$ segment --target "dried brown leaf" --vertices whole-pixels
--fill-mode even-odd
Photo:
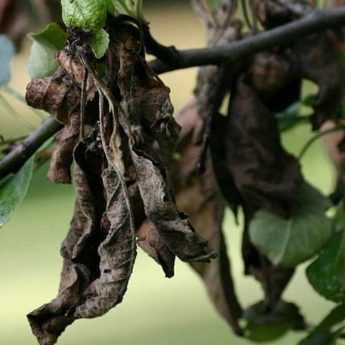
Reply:
[[[317,101],[314,107],[314,115],[312,121],[313,129],[319,129],[322,124],[328,120],[336,118],[338,112],[342,104],[344,97],[343,68],[339,54],[336,38],[332,32],[326,32],[321,34],[308,36],[302,40],[297,41],[292,50],[292,61],[298,66],[300,73],[300,77],[306,79],[313,81],[319,88]]]
[[[170,250],[164,241],[160,233],[154,224],[147,221],[139,228],[137,233],[138,241],[138,245],[150,256],[160,265],[161,265],[166,276],[169,278],[174,276],[174,270],[175,256]]]
[[[58,141],[51,158],[50,167],[48,174],[49,179],[53,182],[58,183],[71,183],[72,180],[71,175],[71,168],[73,161],[73,153],[79,139],[80,127],[80,117],[79,113],[72,113],[69,119],[69,123],[62,130],[57,139]]]
[[[252,210],[266,209],[282,215],[288,215],[295,201],[296,194],[292,192],[297,190],[303,179],[300,170],[299,164],[296,159],[285,151],[281,144],[279,131],[274,116],[262,102],[255,91],[247,84],[245,80],[241,78],[233,92],[229,110],[226,145],[226,153],[227,169],[232,176],[236,187],[239,191],[244,204]]]
[[[222,226],[224,214],[225,203],[221,196],[217,187],[210,160],[207,162],[205,172],[201,175],[196,174],[195,169],[195,162],[199,159],[202,146],[194,141],[195,132],[199,132],[200,124],[203,120],[198,113],[194,97],[182,111],[177,114],[177,119],[182,126],[182,134],[178,149],[180,158],[174,161],[172,165],[174,180],[174,185],[177,192],[176,197],[178,207],[183,211],[190,215],[191,222],[198,233],[209,242],[209,247],[217,253],[217,258],[208,263],[191,263],[192,267],[202,279],[208,292],[210,298],[220,315],[224,318],[237,334],[241,334],[241,328],[238,321],[241,316],[241,307],[237,298],[234,285],[231,274],[231,267],[224,237],[222,233]]]

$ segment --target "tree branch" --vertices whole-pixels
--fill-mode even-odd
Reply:
[[[225,45],[211,48],[194,49],[177,51],[174,59],[169,59],[169,63],[164,61],[156,60],[152,61],[150,65],[157,74],[193,67],[209,65],[215,65],[223,63],[233,63],[263,50],[269,49],[277,45],[281,46],[289,44],[292,41],[304,36],[340,26],[345,26],[345,9],[339,8],[321,11],[315,11],[303,18],[292,22],[269,31],[263,32],[251,37]],[[55,134],[62,126],[54,118],[49,118],[40,128],[35,131],[20,145],[19,145],[0,162],[0,179],[18,170],[36,151],[44,142]]]
[[[5,177],[10,174],[18,171],[25,163],[29,159],[30,159],[40,147],[42,145],[58,131],[62,128],[62,124],[58,122],[52,117],[51,117],[43,123],[43,125],[30,134],[22,143],[17,145],[11,152],[0,161],[0,179]]]
[[[284,46],[301,37],[339,26],[345,26],[345,9],[331,9],[322,11],[316,10],[303,18],[271,30],[226,45],[209,48],[194,49],[179,51],[178,58],[172,63],[168,64],[159,60],[152,61],[151,65],[155,72],[159,74],[192,67],[218,64],[226,62],[233,63],[263,50],[269,49],[277,45]]]

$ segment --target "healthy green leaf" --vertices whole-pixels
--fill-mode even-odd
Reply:
[[[315,255],[328,241],[332,233],[331,221],[326,217],[325,212],[330,206],[329,200],[317,190],[310,185],[306,183],[301,186],[296,204],[292,215],[288,220],[266,211],[261,211],[257,212],[250,226],[250,235],[252,243],[275,264],[287,267],[293,267]]]
[[[69,27],[79,28],[85,31],[90,32],[96,32],[102,29],[105,25],[110,0],[61,0],[62,8],[62,14],[63,20],[66,26]]]
[[[0,87],[5,85],[9,82],[10,78],[10,63],[15,51],[13,43],[4,35],[0,35],[0,66],[1,64],[0,73]]]
[[[343,233],[336,233],[326,247],[322,251],[318,258],[307,268],[306,273],[310,283],[317,292],[325,298],[335,302],[340,303],[345,301],[345,290],[337,275],[337,270],[340,258],[343,258],[344,254],[343,239]]]
[[[7,223],[9,220],[11,215],[15,210],[19,204],[23,201],[26,195],[32,178],[33,170],[33,159],[30,159],[21,169],[17,174],[11,177],[4,180],[0,183],[0,227]]]
[[[31,36],[33,43],[28,61],[28,70],[31,78],[43,78],[51,75],[55,72],[58,67],[58,64],[56,59],[56,55],[58,51],[64,48],[65,43],[67,36],[65,32],[60,28],[60,26],[54,23],[51,23],[42,31],[36,34],[32,34]]]
[[[104,29],[101,29],[101,30],[93,34],[90,43],[91,48],[94,54],[97,59],[101,59],[106,53],[109,47],[110,40],[109,35]]]

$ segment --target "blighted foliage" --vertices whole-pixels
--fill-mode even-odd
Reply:
[[[129,23],[120,21],[112,23],[111,37],[112,41],[108,57],[110,61],[106,66],[109,74],[105,83],[98,75],[94,63],[86,47],[81,47],[81,52],[73,54],[68,48],[58,56],[60,67],[54,75],[46,79],[32,81],[27,88],[27,103],[53,113],[65,126],[59,138],[52,160],[49,175],[54,182],[70,182],[71,166],[74,161],[73,180],[77,193],[77,198],[74,216],[69,233],[62,247],[64,266],[59,295],[55,300],[30,314],[29,318],[33,331],[41,344],[53,344],[64,328],[76,319],[100,316],[122,301],[135,262],[137,239],[142,247],[161,264],[167,276],[172,276],[175,256],[185,261],[208,261],[214,255],[207,247],[207,242],[197,235],[187,217],[177,210],[166,163],[171,159],[180,128],[172,117],[173,110],[169,97],[169,90],[147,65],[142,54],[143,48],[138,29]],[[148,225],[145,231],[141,226],[144,222]]]
[[[344,243],[344,228],[333,230],[342,214],[339,210],[332,220],[325,214],[331,206],[330,201],[303,178],[300,159],[289,153],[282,143],[281,128],[291,128],[299,123],[300,116],[288,117],[288,110],[300,102],[308,103],[313,112],[307,119],[312,130],[317,132],[329,123],[337,123],[343,112],[344,78],[342,59],[344,39],[341,31],[328,31],[297,39],[288,45],[274,47],[232,64],[225,62],[218,66],[206,66],[199,69],[194,94],[185,108],[174,118],[169,89],[155,73],[146,60],[146,53],[152,53],[168,64],[179,56],[176,50],[162,46],[151,36],[148,24],[142,16],[140,2],[131,2],[133,9],[124,13],[113,9],[108,1],[87,1],[84,12],[76,13],[82,1],[62,1],[66,34],[48,27],[37,36],[46,38],[41,48],[48,49],[58,33],[62,38],[63,48],[54,47],[54,71],[44,69],[45,78],[34,78],[27,87],[27,104],[51,113],[64,127],[57,136],[48,176],[51,181],[58,183],[74,183],[77,197],[69,232],[61,248],[63,267],[59,291],[56,299],[27,315],[33,331],[41,345],[54,345],[64,329],[78,319],[100,317],[121,302],[127,289],[139,246],[159,264],[167,277],[173,277],[176,257],[189,263],[202,280],[214,307],[236,334],[254,341],[269,341],[280,337],[290,330],[301,330],[308,327],[297,306],[283,300],[283,294],[299,264],[320,254],[308,270],[308,277],[315,290],[324,296],[339,303],[343,302],[344,276],[343,255],[331,255],[335,243],[340,254]],[[306,1],[267,0],[250,2],[252,21],[246,17],[246,24],[239,15],[237,0],[211,1],[195,0],[192,4],[204,22],[207,32],[207,44],[210,49],[255,35],[260,30],[270,30],[308,15],[315,10],[315,3]],[[242,307],[236,294],[223,224],[226,205],[232,209],[237,220],[243,214],[242,253],[245,274],[253,276],[263,289],[263,300],[246,309]],[[319,91],[307,101],[302,98],[302,84],[305,79],[314,82]],[[329,278],[335,280],[336,292],[323,282]],[[339,336],[328,327],[325,332],[334,340]],[[339,163],[340,168],[339,187],[343,179],[343,165]],[[325,260],[329,269],[322,270]],[[290,123],[287,127],[282,126],[283,121]],[[229,105],[223,106],[229,96]]]
[[[307,246],[311,245],[308,257],[315,255],[321,246],[326,244],[331,235],[330,224],[324,213],[330,205],[317,192],[312,190],[319,203],[327,206],[321,208],[319,224],[324,224],[313,234],[306,229],[313,228],[311,217],[308,226],[307,214],[316,217],[315,211],[305,209],[303,219],[304,223],[299,225],[300,199],[306,188],[299,161],[285,150],[281,143],[281,136],[277,114],[284,111],[300,100],[303,79],[311,80],[320,88],[312,105],[314,112],[310,119],[310,124],[314,130],[318,130],[323,124],[331,119],[336,119],[342,106],[344,92],[343,71],[339,54],[339,46],[334,33],[331,31],[297,40],[288,47],[277,47],[269,51],[259,53],[235,65],[201,69],[195,94],[199,99],[199,111],[206,116],[206,125],[198,135],[208,142],[217,182],[224,197],[237,216],[240,207],[244,214],[244,222],[242,251],[246,274],[253,275],[260,283],[264,292],[264,300],[259,313],[255,315],[255,323],[245,312],[243,316],[248,322],[248,337],[254,339],[252,326],[256,324],[271,326],[266,320],[277,320],[276,312],[282,305],[281,297],[293,274],[296,263],[290,265],[284,255],[276,256],[273,263],[268,257],[272,248],[277,249],[281,240],[285,243],[284,253],[294,253],[293,243],[301,240],[301,236],[309,238]],[[291,22],[312,11],[313,7],[302,1],[289,2],[277,1],[257,1],[254,14],[266,30]],[[280,228],[283,223],[290,224],[282,232],[284,239],[279,236],[269,239],[265,237],[265,245],[258,247],[265,235],[266,228],[252,229],[253,218],[261,217],[264,211],[281,221],[269,224]],[[212,19],[218,14],[203,6],[204,2],[200,1],[198,8],[206,22],[211,38],[213,33]],[[218,113],[226,93],[231,93],[227,116]],[[302,329],[304,325],[298,312],[294,317]],[[235,30],[238,26],[235,20],[228,20],[229,25]],[[201,163],[197,161],[195,167],[202,165],[206,155],[200,154]],[[223,1],[219,7],[219,12],[226,7],[229,2]],[[239,39],[247,34],[240,33],[233,39]],[[302,235],[297,231],[298,227],[306,233]],[[295,260],[304,261],[296,253]],[[285,320],[292,327],[293,322]]]

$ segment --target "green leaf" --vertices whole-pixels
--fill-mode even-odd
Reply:
[[[125,14],[140,19],[144,19],[143,10],[143,0],[109,0],[108,9],[108,10],[112,15]]]
[[[310,334],[304,339],[297,345],[335,345],[336,341],[344,326],[345,314],[345,305],[343,304],[336,307],[322,320],[318,326],[314,328]]]
[[[310,335],[297,344],[300,345],[336,345],[336,343],[337,337],[333,334],[329,332],[317,332]]]
[[[101,29],[101,30],[93,34],[90,43],[91,48],[94,54],[97,59],[101,59],[106,53],[109,47],[110,40],[109,35],[104,29]]]
[[[340,252],[337,258],[336,267],[336,274],[337,278],[344,290],[345,290],[345,233],[343,233],[340,246]]]
[[[209,5],[212,10],[216,9],[220,6],[221,6],[224,1],[225,0],[209,0],[207,1]]]
[[[68,27],[79,28],[85,31],[90,32],[96,32],[102,29],[105,25],[109,4],[109,0],[61,0],[62,8],[62,15],[64,23]]]
[[[326,247],[322,251],[319,256],[306,270],[307,277],[310,283],[318,293],[327,299],[335,302],[340,303],[345,301],[345,289],[344,287],[338,278],[337,273],[338,266],[340,258],[344,259],[344,243],[343,239],[344,235],[341,233],[336,233]]]
[[[56,71],[58,67],[58,63],[56,59],[56,55],[59,50],[63,49],[66,41],[67,36],[65,32],[60,28],[60,26],[54,23],[51,23],[42,31],[36,34],[31,34],[30,36],[33,41],[33,44],[31,48],[31,52],[28,61],[28,70],[31,78],[43,78],[52,75]]]
[[[295,102],[282,112],[276,114],[275,116],[278,121],[279,129],[282,131],[286,131],[291,129],[298,125],[302,124],[308,121],[308,117],[304,116],[302,117],[300,114],[300,109],[301,105],[300,102]]]
[[[333,219],[333,224],[334,232],[345,232],[345,206],[343,202],[338,206],[340,207],[337,207],[335,215]]]
[[[1,64],[0,73],[0,87],[5,85],[9,82],[10,78],[10,63],[15,51],[13,43],[4,35],[0,35],[0,66]]]
[[[33,159],[30,159],[19,171],[17,174],[11,177],[4,180],[0,183],[0,227],[7,223],[9,220],[11,215],[15,210],[19,204],[23,201],[26,195],[32,178],[33,172]]]
[[[264,302],[257,303],[247,309],[244,314],[244,320],[247,322],[245,330],[246,338],[254,342],[258,343],[275,341],[285,335],[290,329],[300,329],[304,327],[305,323],[303,317],[300,313],[299,308],[294,304],[281,301],[274,310],[269,310]]]
[[[303,105],[308,107],[312,107],[312,108],[316,106],[318,101],[318,96],[313,94],[309,94],[311,95],[308,95],[302,99],[302,103]]]
[[[293,214],[288,220],[266,211],[260,211],[256,213],[250,227],[250,235],[252,243],[276,265],[280,265],[286,267],[293,267],[315,255],[327,242],[331,236],[332,232],[331,220],[326,217],[325,212],[330,206],[329,200],[317,190],[305,182],[299,190],[297,204],[295,205]]]

